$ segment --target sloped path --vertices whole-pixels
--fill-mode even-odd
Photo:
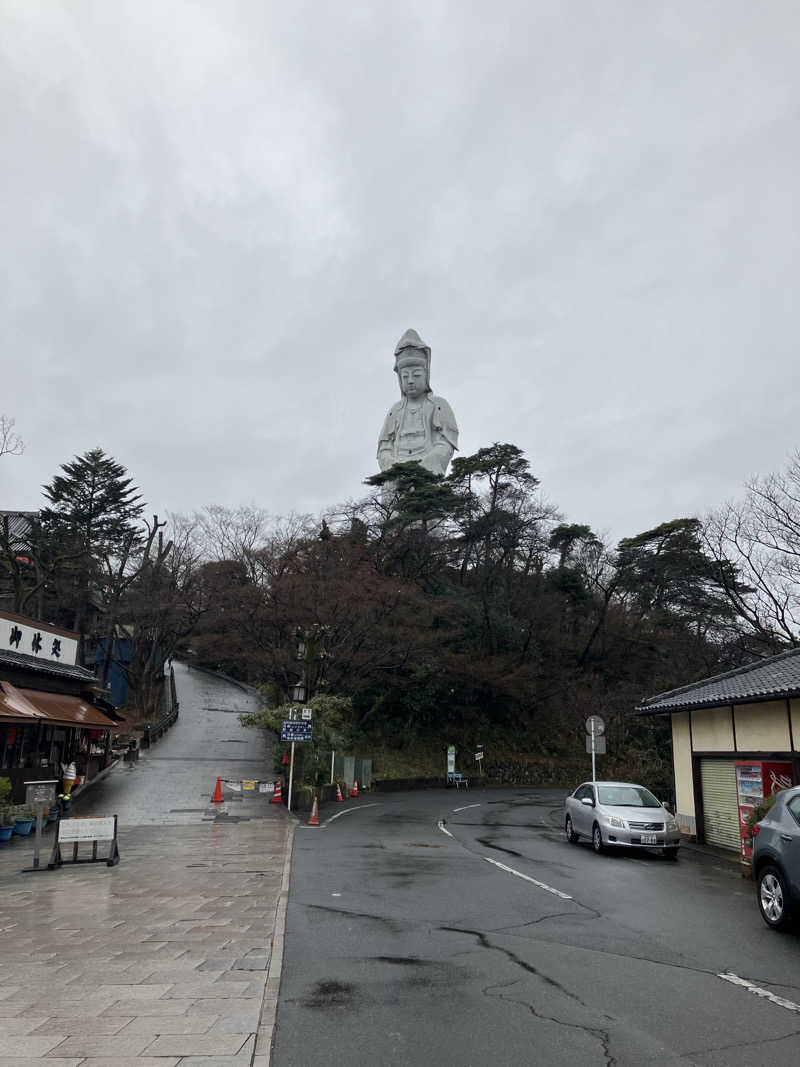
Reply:
[[[33,842],[18,842],[0,853],[0,1067],[47,1064],[51,1067],[176,1067],[266,1067],[276,1006],[293,824],[282,808],[255,794],[211,806],[210,795],[217,777],[271,777],[266,743],[258,733],[242,730],[235,713],[253,706],[253,698],[225,681],[181,668],[177,678],[181,708],[179,723],[130,770],[120,767],[75,806],[74,815],[119,814],[121,862],[112,869],[101,863],[36,873],[20,873],[30,863]]]

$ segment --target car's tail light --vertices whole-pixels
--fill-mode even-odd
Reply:
[[[758,835],[760,831],[760,825],[756,824],[753,828],[753,837],[759,836]]]

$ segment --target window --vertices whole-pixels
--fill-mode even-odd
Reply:
[[[662,807],[659,801],[645,788],[641,786],[612,786],[610,787],[601,787],[599,791],[601,804],[605,806],[616,806],[654,808]]]

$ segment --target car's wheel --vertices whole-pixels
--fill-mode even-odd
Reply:
[[[594,822],[592,833],[592,846],[595,853],[602,853],[605,849],[600,828],[598,824]]]
[[[663,854],[664,858],[674,861],[678,859],[679,847],[665,847],[663,850]]]
[[[775,929],[779,929],[787,925],[790,918],[790,906],[784,878],[781,872],[775,866],[767,865],[759,872],[757,884],[757,898],[760,912],[767,925]]]
[[[572,820],[570,815],[567,815],[565,821],[565,832],[567,841],[571,844],[578,842],[578,835],[574,830]]]

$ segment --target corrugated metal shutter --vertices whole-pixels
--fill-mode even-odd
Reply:
[[[709,844],[731,849],[738,852],[740,848],[740,840],[735,769],[734,761],[705,759],[701,763],[701,774],[705,841]]]

